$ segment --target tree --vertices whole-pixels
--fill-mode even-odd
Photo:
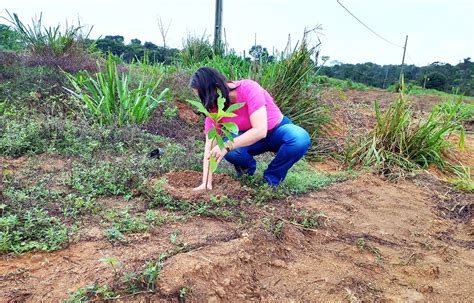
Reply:
[[[162,21],[161,17],[158,17],[158,25],[160,33],[162,37],[163,43],[163,48],[166,49],[166,39],[171,23],[171,19],[166,29]]]
[[[267,49],[263,47],[260,45],[255,45],[250,48],[249,53],[253,58],[256,62],[257,61],[267,60],[269,56]]]
[[[131,39],[130,44],[131,45],[141,46],[141,40],[137,39]]]
[[[427,75],[426,87],[427,89],[431,89],[444,90],[446,86],[447,81],[447,77],[439,72],[433,72]]]

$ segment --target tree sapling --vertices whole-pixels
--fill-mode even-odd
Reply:
[[[239,130],[237,125],[232,122],[222,122],[222,119],[228,117],[234,117],[237,115],[233,112],[246,104],[242,103],[236,103],[231,105],[225,110],[224,110],[226,99],[219,94],[217,112],[210,112],[203,106],[201,102],[192,100],[186,100],[191,104],[200,112],[212,120],[214,126],[209,130],[207,135],[209,140],[211,140],[211,149],[216,143],[221,150],[225,148],[224,141],[221,132],[229,141],[233,142],[233,135],[237,135]],[[218,164],[217,160],[211,155],[209,159],[209,168],[206,177],[205,185],[207,190],[209,175],[210,170],[213,174],[216,171]]]

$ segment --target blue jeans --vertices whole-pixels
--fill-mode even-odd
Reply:
[[[276,153],[276,157],[272,160],[263,176],[266,182],[271,186],[278,186],[285,178],[288,171],[297,161],[301,159],[308,149],[310,144],[310,138],[308,133],[302,128],[293,124],[291,120],[285,116],[277,127],[268,132],[267,136],[259,141],[249,146],[238,148],[229,152],[225,155],[225,159],[234,165],[237,172],[237,176],[241,176],[243,173],[254,174],[256,169],[256,160],[252,157],[269,151]],[[239,135],[243,133],[239,131]]]

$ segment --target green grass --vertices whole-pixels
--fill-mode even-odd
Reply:
[[[321,86],[325,88],[329,88],[334,89],[341,90],[345,91],[351,89],[357,90],[364,91],[368,90],[372,88],[364,84],[351,81],[352,80],[341,80],[336,78],[332,78],[327,76],[313,76],[313,77],[312,81],[317,85]]]
[[[164,89],[158,96],[154,96],[156,89],[160,85],[161,79],[155,79],[145,82],[140,80],[137,88],[131,88],[130,81],[131,73],[126,74],[119,71],[116,64],[113,60],[111,53],[108,53],[108,59],[105,63],[105,72],[102,72],[99,65],[99,71],[92,76],[87,72],[80,73],[76,75],[66,74],[73,89],[66,89],[83,102],[100,125],[114,124],[120,127],[130,124],[140,124],[148,121],[158,105],[164,102],[163,99],[166,95],[169,89]]]
[[[54,27],[47,27],[43,25],[42,13],[38,18],[32,19],[32,25],[25,25],[20,19],[16,13],[11,13],[7,11],[8,18],[3,18],[9,23],[32,54],[46,56],[60,56],[72,51],[75,48],[84,48],[83,41],[87,38],[89,33],[83,33],[84,26],[77,25],[72,24],[62,28],[59,24]]]
[[[385,113],[381,113],[376,101],[374,106],[377,124],[366,136],[362,136],[356,144],[349,147],[348,153],[351,164],[360,164],[374,168],[381,174],[391,179],[395,179],[409,172],[429,165],[433,163],[443,169],[450,166],[443,158],[442,150],[450,146],[445,137],[449,134],[461,129],[460,123],[464,118],[458,114],[463,102],[457,102],[447,111],[434,110],[427,119],[421,120],[417,119],[413,113],[410,102],[402,92],[398,99],[394,101]]]

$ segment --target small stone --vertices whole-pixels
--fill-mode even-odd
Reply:
[[[220,301],[216,296],[213,296],[209,297],[207,302],[209,303],[213,303],[220,302]]]
[[[42,260],[42,256],[40,255],[33,255],[30,257],[30,261],[33,263],[36,263]]]
[[[286,261],[285,263],[283,260],[278,259],[273,261],[272,260],[271,264],[277,267],[287,267]]]
[[[231,282],[232,281],[228,278],[227,278],[223,280],[222,283],[224,286],[229,286]]]
[[[225,288],[220,287],[216,287],[215,291],[217,295],[221,298],[223,298],[224,297],[226,293],[224,289]]]

